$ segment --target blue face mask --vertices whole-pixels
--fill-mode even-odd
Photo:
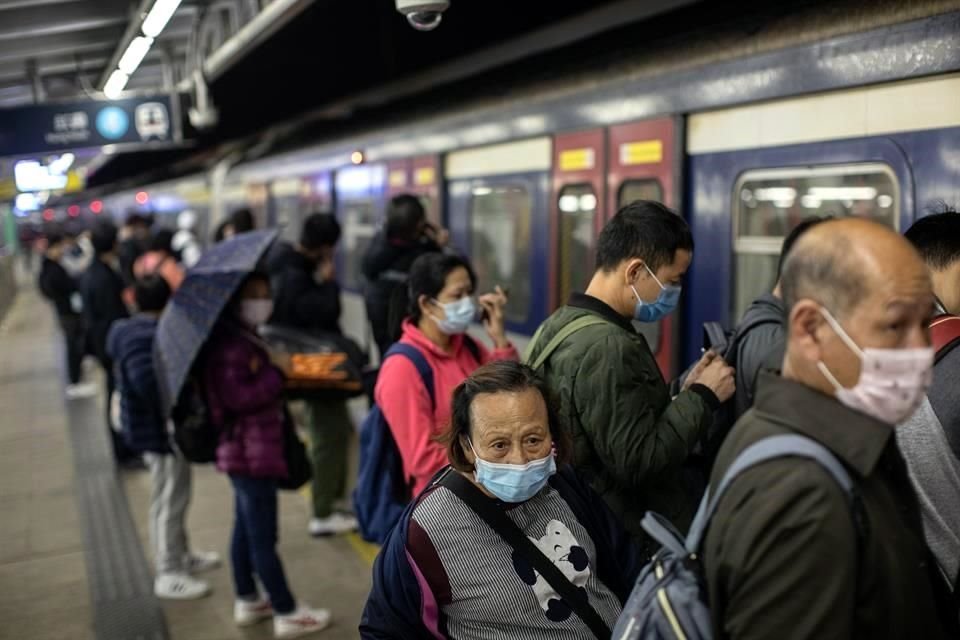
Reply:
[[[674,285],[667,286],[663,285],[652,271],[645,264],[644,267],[662,289],[654,303],[648,303],[642,300],[635,287],[631,284],[631,288],[637,300],[634,313],[634,319],[643,322],[650,323],[658,321],[675,310],[678,304],[682,288]]]
[[[470,296],[466,296],[454,302],[446,303],[442,303],[435,301],[444,311],[445,319],[441,319],[437,318],[431,314],[431,318],[436,322],[440,331],[447,335],[456,335],[465,333],[477,315],[476,305]]]
[[[478,483],[503,502],[514,503],[523,502],[533,497],[547,484],[548,480],[556,471],[556,462],[552,452],[544,458],[521,465],[494,463],[483,460],[477,455],[471,441],[470,445],[475,457],[475,477]]]

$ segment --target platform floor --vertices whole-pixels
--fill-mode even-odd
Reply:
[[[69,429],[79,427],[69,421],[79,415],[100,416],[99,406],[78,412],[73,403],[97,403],[101,400],[63,400],[62,344],[51,310],[32,289],[23,288],[0,329],[0,515],[0,640],[125,640],[96,634],[97,605],[91,601],[88,554],[77,497],[83,468],[76,468]],[[310,637],[336,639],[356,638],[360,614],[368,591],[373,550],[353,536],[312,540],[307,534],[308,497],[301,493],[281,494],[280,551],[293,591],[299,600],[332,610],[335,623],[330,629]],[[273,637],[269,622],[243,631],[232,624],[232,591],[228,564],[204,577],[211,581],[215,593],[199,602],[160,602],[167,636],[175,640],[249,640]],[[194,548],[219,551],[226,561],[232,520],[232,497],[227,480],[210,467],[196,466],[194,478],[194,498],[189,517],[189,530]],[[133,527],[144,550],[148,547],[146,522],[150,485],[147,472],[126,472],[109,476],[125,494],[130,516],[127,526]]]

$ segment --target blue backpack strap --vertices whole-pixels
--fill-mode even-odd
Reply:
[[[834,480],[843,490],[851,502],[851,509],[855,506],[855,494],[853,481],[846,469],[828,449],[810,438],[799,435],[779,435],[765,438],[753,444],[740,453],[723,476],[715,492],[707,491],[702,500],[685,542],[688,553],[697,553],[707,526],[718,506],[720,499],[738,475],[750,468],[765,461],[788,456],[806,457],[814,460],[830,473]]]
[[[435,408],[436,404],[434,389],[433,371],[429,363],[421,351],[414,346],[398,342],[393,344],[384,356],[384,362],[388,358],[395,355],[404,356],[413,363],[430,397],[431,405]]]

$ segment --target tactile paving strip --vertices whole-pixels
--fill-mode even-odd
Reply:
[[[73,449],[78,507],[80,515],[95,632],[97,640],[168,640],[169,636],[163,611],[153,594],[151,572],[148,566],[116,471],[100,405],[94,399],[67,402],[67,416]]]

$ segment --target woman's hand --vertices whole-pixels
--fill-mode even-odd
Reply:
[[[479,297],[478,301],[484,311],[483,325],[487,333],[494,343],[496,348],[501,349],[509,346],[509,342],[506,337],[504,323],[504,308],[507,302],[507,297],[503,289],[498,285],[493,293],[489,293]]]

